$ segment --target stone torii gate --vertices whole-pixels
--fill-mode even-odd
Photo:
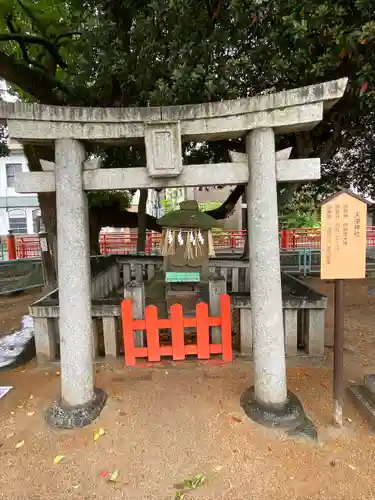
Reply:
[[[92,348],[88,211],[85,190],[130,189],[247,184],[249,245],[254,367],[254,387],[242,396],[242,406],[250,417],[264,423],[291,426],[300,424],[303,408],[293,395],[287,392],[278,235],[278,216],[276,183],[317,179],[320,175],[320,159],[290,160],[286,156],[276,159],[275,135],[311,129],[322,120],[323,112],[335,104],[345,91],[346,78],[321,84],[258,97],[194,105],[140,108],[104,108],[60,107],[18,103],[0,103],[0,118],[6,120],[10,136],[24,144],[55,143],[55,164],[43,164],[44,171],[18,174],[16,180],[17,192],[56,192],[59,299],[60,311],[59,325],[61,348],[61,399],[47,411],[47,420],[58,427],[85,426],[98,416],[106,401],[106,392],[94,387]],[[247,155],[232,155],[233,163],[182,166],[182,141],[197,141],[245,137]],[[145,140],[147,164],[144,168],[130,168],[100,169],[98,164],[86,160],[85,142],[128,144]]]

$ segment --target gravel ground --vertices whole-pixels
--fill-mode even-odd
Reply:
[[[175,499],[174,484],[201,472],[208,478],[203,485],[186,495],[185,499],[229,500],[344,499],[375,499],[375,437],[370,434],[365,420],[347,399],[345,406],[345,427],[340,430],[331,428],[331,350],[328,346],[326,360],[320,363],[298,357],[289,361],[288,385],[302,400],[306,410],[318,428],[320,440],[316,443],[288,440],[278,433],[256,425],[247,419],[239,406],[239,396],[251,383],[251,362],[239,359],[232,364],[220,366],[189,364],[152,368],[122,369],[120,365],[97,365],[97,385],[108,390],[109,400],[97,425],[69,432],[52,430],[45,425],[42,412],[59,392],[59,374],[57,370],[43,371],[31,364],[14,372],[0,374],[0,385],[14,385],[15,389],[0,401],[1,422],[0,435],[0,499],[28,500],[105,499]],[[346,378],[358,380],[364,372],[374,371],[375,353],[372,329],[374,321],[371,314],[375,298],[367,298],[367,282],[355,281],[346,286],[346,344],[345,358]],[[327,319],[327,346],[332,342],[332,312],[329,308]],[[332,284],[313,282],[322,291],[331,292]],[[119,474],[116,482],[110,482],[105,474],[115,472]],[[106,432],[96,442],[93,437],[100,427]],[[52,464],[57,455],[64,455],[59,464]]]

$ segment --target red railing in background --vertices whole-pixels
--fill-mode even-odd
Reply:
[[[294,229],[281,229],[280,245],[282,249],[294,250],[302,248],[319,249],[320,247],[320,228],[296,228]]]
[[[139,320],[133,319],[132,304],[131,298],[123,300],[121,306],[123,335],[125,358],[125,366],[136,366],[136,358],[145,358],[150,362],[160,362],[162,356],[170,356],[174,361],[183,360],[189,355],[196,355],[199,359],[208,360],[212,354],[222,354],[222,361],[228,362],[232,361],[232,345],[230,297],[226,295],[220,295],[220,315],[213,317],[209,316],[208,304],[202,302],[196,304],[196,317],[184,317],[181,304],[175,304],[170,307],[170,319],[158,319],[158,308],[154,305],[150,305],[145,308],[145,319]],[[221,344],[210,344],[210,326],[219,326],[221,330]],[[197,336],[195,344],[185,344],[184,331],[186,327],[195,327]],[[144,330],[146,335],[147,347],[135,347],[134,332],[138,330]],[[160,345],[159,329],[171,329],[171,345]]]
[[[137,245],[137,233],[122,232],[110,233],[100,233],[100,253],[103,255],[136,253]],[[230,251],[243,249],[246,235],[246,230],[229,230],[217,233],[213,233],[214,246],[216,251],[225,250]],[[145,253],[148,255],[158,250],[161,236],[160,233],[152,232],[147,232],[146,237]]]
[[[294,229],[280,229],[280,247],[284,250],[315,249],[320,250],[320,228],[296,228]],[[111,255],[116,254],[120,255],[131,254],[135,254],[137,246],[137,234],[126,232],[104,232],[100,234],[100,253],[103,255]],[[214,245],[215,249],[218,253],[225,252],[241,251],[244,247],[246,235],[246,230],[230,230],[219,232],[213,234]],[[16,236],[16,257],[24,259],[40,257],[39,239],[38,235],[24,235],[22,236]],[[146,236],[146,242],[145,253],[148,255],[153,253],[157,253],[160,242],[160,233],[148,232]],[[367,226],[367,247],[375,247],[375,226]]]
[[[99,237],[100,251],[101,255],[124,254],[136,253],[137,249],[137,239],[138,241],[137,233],[121,232],[110,232],[106,233],[102,232]],[[146,235],[145,254],[150,254],[159,247],[160,243],[161,235],[155,232],[147,232]]]
[[[320,228],[295,228],[293,229],[281,229],[280,233],[280,243],[281,249],[287,250],[310,249],[320,250]],[[375,226],[367,226],[367,246],[370,247],[375,246]]]
[[[26,235],[22,236],[16,236],[16,254],[18,259],[37,258],[41,256],[39,239],[39,235]]]

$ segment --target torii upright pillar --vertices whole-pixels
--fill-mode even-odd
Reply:
[[[61,399],[46,411],[47,421],[54,426],[64,428],[80,427],[90,424],[100,413],[106,401],[106,395],[103,390],[94,388],[94,380],[92,350],[91,287],[89,236],[88,211],[87,198],[83,188],[83,168],[85,157],[84,145],[75,139],[56,139],[55,144],[55,170],[57,222],[58,263],[60,352],[61,368]]]

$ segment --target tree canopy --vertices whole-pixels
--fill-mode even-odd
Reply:
[[[345,96],[324,118],[323,122],[312,131],[296,133],[278,138],[278,147],[293,146],[294,157],[319,156],[324,164],[322,181],[318,185],[318,189],[326,189],[339,178],[341,184],[354,183],[370,194],[375,191],[375,178],[371,162],[375,147],[373,130],[375,67],[374,61],[375,12],[371,0],[304,1],[290,0],[102,0],[2,0],[0,7],[0,75],[22,99],[47,104],[97,106],[171,105],[211,101],[249,96],[317,83],[346,76],[350,80]],[[199,145],[187,144],[184,154],[187,163],[228,160],[229,149],[243,150],[242,141],[224,141]],[[90,209],[90,221],[96,228],[107,225],[137,225],[137,215],[120,208],[115,197],[113,209],[107,204],[104,210]],[[135,166],[144,163],[144,149],[108,147],[94,152],[103,156],[106,166]],[[38,158],[53,159],[53,151],[35,147],[26,150],[31,169],[39,169]],[[224,206],[213,212],[215,217],[225,216],[242,194],[243,188],[238,186]],[[42,210],[52,212],[52,197],[41,197]],[[281,193],[288,201],[297,186],[291,186]],[[155,229],[155,221],[149,217],[147,225]]]

